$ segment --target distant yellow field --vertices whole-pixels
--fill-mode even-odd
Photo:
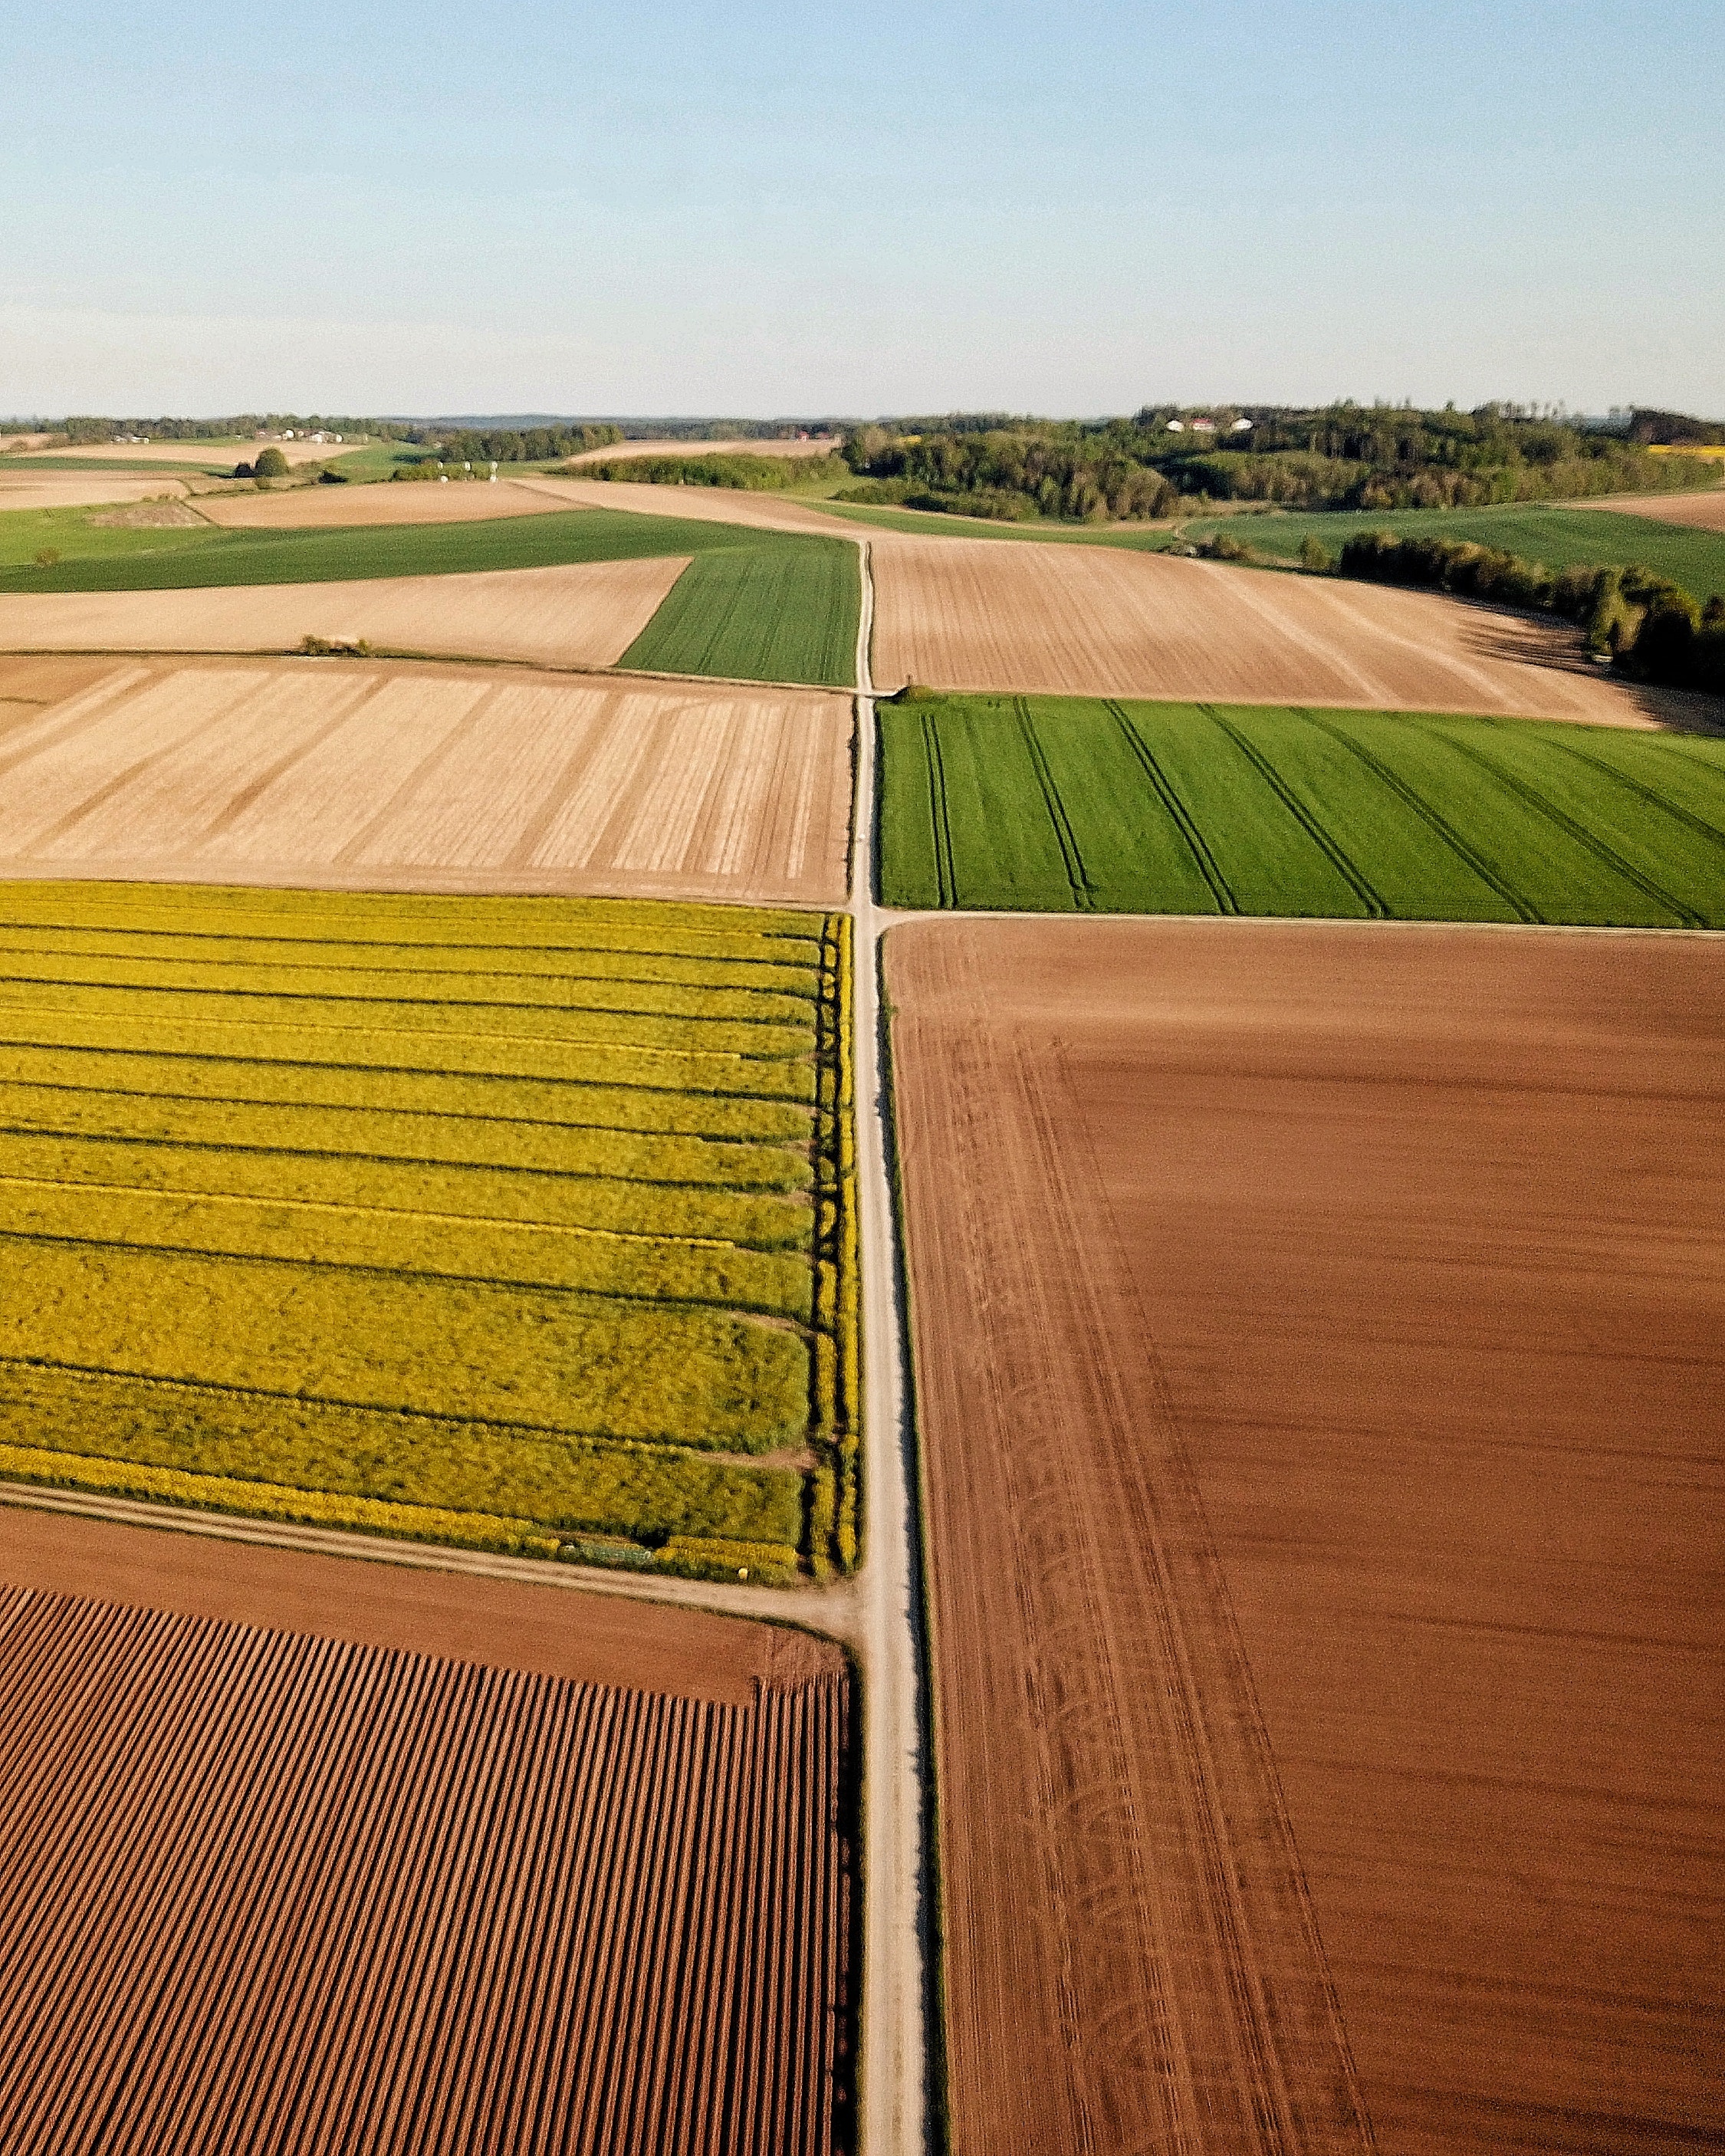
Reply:
[[[1684,455],[1714,460],[1725,461],[1725,444],[1648,444],[1648,454],[1657,455]]]

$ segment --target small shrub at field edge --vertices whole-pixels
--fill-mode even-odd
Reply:
[[[62,557],[60,550],[53,547],[44,547],[37,552],[34,559],[36,565],[43,567],[53,567],[59,562]]]
[[[302,639],[298,649],[300,655],[370,657],[373,648],[368,640],[363,638],[352,639],[327,639],[308,632]]]
[[[259,452],[252,466],[252,475],[258,480],[268,480],[285,477],[289,475],[290,466],[283,451],[273,445],[268,445]]]

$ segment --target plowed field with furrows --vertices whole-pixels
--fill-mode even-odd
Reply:
[[[0,660],[0,860],[18,872],[444,889],[573,891],[785,903],[836,903],[844,895],[849,840],[851,716],[837,697],[719,688],[683,690],[501,679],[495,673],[355,665],[167,665]]]
[[[1725,1353],[1725,952],[1716,938],[1395,926],[1114,920],[923,921],[892,929],[885,947],[928,1553],[950,2146],[957,2156],[1031,2149],[1429,2156],[1635,2156],[1719,2144],[1725,2099],[1712,2030],[1725,2015],[1725,1624],[1718,1590]]]
[[[850,1706],[843,1666],[814,1649],[801,1676],[756,1685],[752,1705],[647,1692],[19,1589],[0,1589],[0,2141],[11,2156],[708,2156],[718,2149],[822,2156],[848,2138],[850,1855],[843,1786]]]
[[[404,898],[85,884],[0,887],[0,1474],[521,1551],[773,1579],[830,1555],[855,1374],[842,988],[847,927],[832,916],[557,900]]]
[[[1725,742],[1694,737],[1512,719],[1253,706],[968,696],[882,706],[882,891],[887,903],[906,907],[1250,914],[1698,927],[1725,926]]]
[[[897,536],[871,549],[875,588],[873,677],[884,686],[911,681],[945,688],[1348,706],[1392,710],[1469,711],[1637,724],[1645,700],[1588,665],[1578,636],[1567,628],[1432,594],[1104,547]]]

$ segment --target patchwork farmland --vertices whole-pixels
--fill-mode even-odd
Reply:
[[[855,547],[849,541],[614,510],[562,510],[553,514],[341,527],[225,531],[203,525],[152,531],[146,547],[113,547],[115,535],[94,529],[89,546],[69,537],[54,561],[0,567],[0,650],[293,649],[308,632],[445,653],[578,665],[616,663],[650,670],[840,686],[852,685],[860,604]]]
[[[379,663],[233,665],[0,659],[0,865],[13,873],[678,896],[827,906],[843,900],[847,881],[852,716],[836,697],[724,688],[692,689]]]
[[[845,1009],[849,925],[838,916],[560,901],[449,900],[35,883],[0,891],[0,1476],[526,1553],[768,1581],[850,1564],[855,1548],[855,1274]]]
[[[375,1568],[9,1512],[0,1516],[0,1727],[8,1763],[0,1901],[8,1979],[0,2005],[0,2118],[15,2156],[193,2156],[363,2148],[378,2156],[512,2156],[580,2148],[701,2156],[721,2148],[821,2156],[850,2141],[855,1839],[850,1676],[837,1650],[784,1630],[411,1572],[367,1594]]]
[[[1725,2112],[1706,2030],[1725,2014],[1717,1933],[1725,1845],[1717,1408],[1725,1378],[1725,1094],[1718,1053],[1725,981],[1711,941],[1348,924],[927,921],[891,930],[886,958],[927,1522],[949,2134],[954,2156],[1035,2148],[1360,2150],[1615,2156],[1716,2139]]]
[[[1725,742],[1665,734],[1507,720],[1358,711],[972,696],[881,705],[881,890],[886,904],[904,907],[1250,914],[1725,927]]]
[[[875,546],[874,678],[886,688],[911,683],[950,689],[1481,712],[1633,724],[1655,706],[1587,663],[1576,634],[1544,620],[1462,604],[1443,597],[1325,578],[1284,576],[1116,548],[893,537]]]

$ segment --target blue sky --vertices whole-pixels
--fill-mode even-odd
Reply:
[[[0,3],[8,56],[0,145],[0,413],[259,409],[768,414],[996,408],[1094,414],[1156,400],[1559,399],[1584,410],[1636,400],[1725,414],[1725,5],[1695,0],[1344,0],[876,5],[644,0],[625,6],[247,5]]]

